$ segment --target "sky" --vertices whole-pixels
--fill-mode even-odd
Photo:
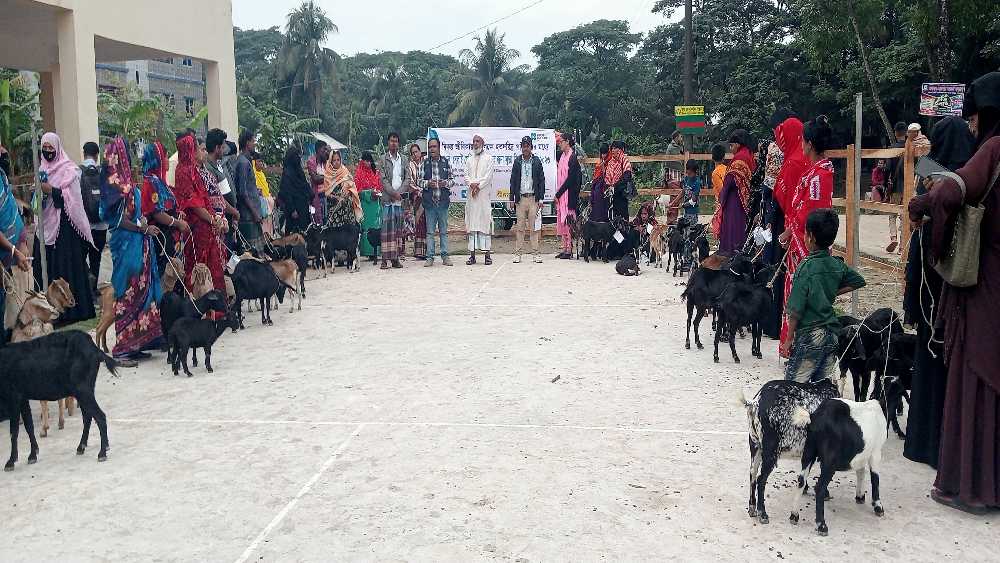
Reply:
[[[600,19],[628,20],[632,32],[647,32],[668,20],[650,12],[656,0],[501,0],[493,2],[465,0],[425,0],[417,3],[398,0],[367,0],[363,2],[338,0],[315,0],[327,13],[341,32],[331,36],[326,46],[345,56],[363,52],[426,50],[456,56],[464,48],[471,48],[480,31],[441,47],[435,47],[506,16],[510,17],[490,26],[506,34],[506,45],[520,51],[522,56],[518,63],[534,66],[537,62],[530,49],[549,35]],[[277,25],[283,28],[289,11],[301,4],[301,0],[232,0],[234,25],[244,29],[260,29]]]

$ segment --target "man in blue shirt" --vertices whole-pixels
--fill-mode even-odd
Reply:
[[[699,219],[700,192],[702,187],[702,180],[698,173],[698,165],[696,161],[692,159],[687,161],[685,176],[683,179],[682,207],[685,215],[690,220],[691,224],[697,223]]]

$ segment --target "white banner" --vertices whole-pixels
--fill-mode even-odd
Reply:
[[[465,163],[472,153],[472,140],[474,135],[480,135],[485,141],[485,150],[494,158],[495,164],[493,180],[493,201],[509,201],[511,169],[515,159],[521,157],[520,140],[529,135],[533,140],[533,154],[542,161],[545,178],[546,192],[545,200],[553,200],[556,189],[556,172],[557,166],[554,130],[550,129],[517,128],[511,127],[467,127],[465,128],[429,128],[428,139],[437,138],[441,144],[441,155],[449,161],[455,183],[452,193],[452,201],[464,202],[468,196],[468,187],[465,177]]]

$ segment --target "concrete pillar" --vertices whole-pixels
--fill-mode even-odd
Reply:
[[[236,100],[235,64],[232,57],[223,57],[228,60],[218,62],[204,61],[209,128],[220,128],[226,131],[232,140],[239,134]]]
[[[98,141],[96,64],[95,55],[95,41],[93,33],[84,29],[74,11],[65,11],[57,14],[58,70],[53,73],[55,130],[63,142],[63,147],[71,158],[78,161],[82,160],[82,144],[87,141]]]
[[[58,67],[49,72],[44,72],[40,73],[39,92],[39,96],[42,124],[44,131],[55,131],[55,96],[56,86],[54,78],[54,74],[58,73]]]

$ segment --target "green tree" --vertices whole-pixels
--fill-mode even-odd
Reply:
[[[303,109],[312,115],[319,115],[324,95],[324,84],[336,76],[337,53],[321,45],[330,34],[339,32],[338,28],[327,15],[323,9],[315,5],[314,1],[308,0],[288,14],[285,37],[278,56],[278,74],[280,81],[288,92],[290,107]]]
[[[322,119],[310,117],[304,118],[280,108],[275,101],[269,100],[259,103],[251,97],[241,96],[238,101],[239,118],[241,128],[254,131],[258,135],[257,150],[268,164],[276,164],[281,162],[285,151],[292,141],[306,139],[311,132],[319,129]]]
[[[29,90],[23,78],[17,73],[5,71],[0,79],[0,142],[9,150],[12,166],[17,167],[20,163],[19,155],[30,148],[32,133],[38,128],[38,124],[34,118],[38,109],[38,92]]]
[[[449,124],[467,123],[473,125],[484,126],[521,125],[521,107],[513,77],[523,67],[513,67],[513,63],[520,55],[519,51],[507,47],[504,41],[505,34],[499,34],[495,29],[487,31],[484,37],[477,37],[474,50],[464,49],[460,54],[463,63],[468,67],[467,86],[459,96],[457,106],[448,117]]]
[[[158,138],[166,129],[168,112],[163,101],[159,98],[146,96],[135,83],[128,83],[116,92],[100,92],[97,97],[98,105],[98,123],[102,138],[107,139],[119,134],[129,140]]]

